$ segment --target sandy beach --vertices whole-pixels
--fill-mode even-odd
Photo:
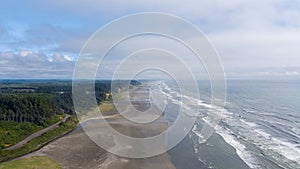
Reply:
[[[160,155],[148,158],[134,159],[121,157],[110,153],[100,147],[91,140],[81,127],[79,128],[67,135],[49,144],[37,151],[27,155],[23,158],[34,156],[49,156],[59,163],[64,168],[72,169],[73,168],[79,169],[77,168],[122,169],[136,169],[140,168],[149,169],[155,168],[166,169],[176,169],[172,162],[168,153],[164,153]],[[133,123],[121,116],[114,116],[116,117],[105,119],[96,119],[86,120],[84,125],[93,125],[93,123],[97,124],[95,130],[103,132],[101,138],[105,144],[116,144],[118,141],[107,135],[105,127],[101,128],[98,127],[102,120],[106,120],[114,129],[125,135],[138,138],[143,138],[157,135],[167,129],[168,123],[163,120],[163,116],[161,116],[154,122],[147,124],[143,124]],[[146,86],[140,86],[135,89],[133,95],[134,100],[130,100],[138,110],[142,111],[149,109],[149,104],[145,98],[145,97],[149,97]],[[129,104],[128,100],[121,103],[125,106]],[[117,115],[117,112],[112,113]],[[117,111],[115,109],[110,111]]]

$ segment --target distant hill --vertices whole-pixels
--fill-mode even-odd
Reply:
[[[141,85],[142,83],[136,80],[131,80],[130,83],[130,85],[137,86],[137,85]]]

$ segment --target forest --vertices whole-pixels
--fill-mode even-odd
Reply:
[[[39,130],[57,122],[66,114],[75,116],[72,97],[72,82],[65,80],[2,80],[0,83],[0,150],[15,144],[31,134]],[[105,93],[110,92],[110,81],[95,81],[95,92],[97,103],[105,99]]]

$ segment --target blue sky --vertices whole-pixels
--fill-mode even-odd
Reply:
[[[263,78],[268,77],[275,78],[282,77],[299,78],[300,74],[300,1],[292,0],[275,1],[271,0],[261,1],[257,0],[241,1],[232,0],[224,1],[218,0],[206,1],[192,0],[188,1],[172,0],[161,1],[155,0],[136,1],[132,0],[125,1],[117,0],[82,0],[74,1],[68,0],[52,1],[48,0],[42,1],[33,0],[23,1],[9,0],[11,1],[1,1],[0,10],[0,78],[71,78],[76,59],[81,48],[87,39],[102,26],[117,18],[138,12],[161,12],[173,14],[186,19],[193,23],[203,31],[216,47],[224,66],[225,72],[229,78]]]

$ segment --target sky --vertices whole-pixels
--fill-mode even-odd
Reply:
[[[300,78],[300,0],[229,0],[225,1],[219,0],[202,1],[198,0],[181,1],[177,0],[146,0],[142,1],[132,0],[79,0],[75,1],[67,0],[46,0],[42,1],[34,0],[21,1],[11,0],[2,0],[0,6],[0,79],[36,78],[40,79],[47,78],[57,79],[72,78],[75,63],[81,49],[90,36],[101,27],[120,17],[139,12],[162,12],[182,17],[197,26],[207,37],[215,47],[223,64],[227,78]],[[118,65],[122,53],[113,51],[108,62]]]

